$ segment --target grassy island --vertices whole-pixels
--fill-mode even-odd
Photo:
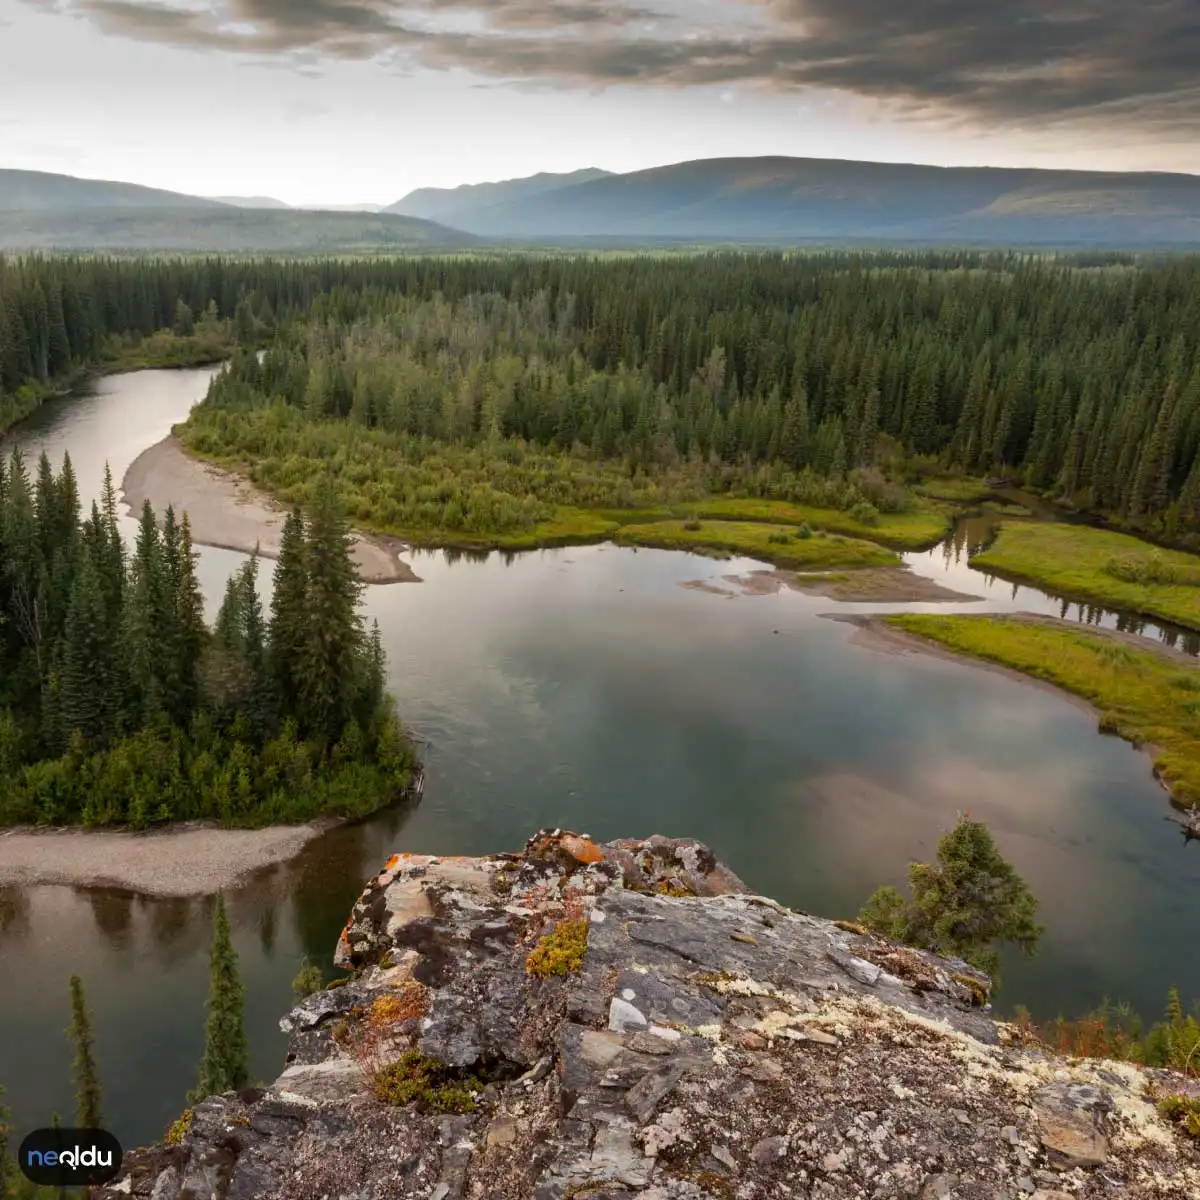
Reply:
[[[1047,620],[991,616],[903,614],[885,617],[886,624],[937,643],[959,653],[994,662],[1052,684],[1085,699],[1100,711],[1100,730],[1123,738],[1151,753],[1157,773],[1180,806],[1200,806],[1200,666],[1152,648],[1141,649],[1101,633],[1088,632]]]
[[[622,526],[613,536],[617,543],[729,556],[737,555],[770,562],[778,566],[793,569],[860,568],[898,565],[899,557],[893,552],[870,542],[821,532],[804,536],[794,527],[745,521],[680,521],[664,520],[646,524]]]
[[[1030,522],[1003,523],[993,546],[973,557],[971,565],[1021,581],[1025,580],[1065,597],[1134,611],[1192,629],[1200,629],[1200,557],[1182,552],[1157,548],[1129,535],[1077,524]]]

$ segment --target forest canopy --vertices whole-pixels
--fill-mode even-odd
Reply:
[[[1003,477],[1156,537],[1193,548],[1200,543],[1200,259],[1081,262],[1014,255],[878,254],[754,255],[725,253],[683,257],[461,259],[372,265],[316,294],[306,311],[288,310],[264,359],[239,354],[190,420],[184,436],[196,453],[250,464],[256,479],[285,497],[302,498],[318,463],[333,462],[354,520],[395,531],[506,532],[535,530],[561,506],[629,508],[734,493],[831,507],[894,510],[912,502],[893,482],[924,468]]]

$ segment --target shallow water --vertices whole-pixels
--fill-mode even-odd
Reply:
[[[427,744],[427,786],[421,807],[335,831],[230,896],[256,1076],[270,1080],[280,1071],[285,1040],[276,1027],[303,953],[329,964],[334,941],[362,884],[394,849],[465,854],[517,848],[537,827],[561,824],[602,838],[658,832],[703,839],[755,889],[822,916],[850,916],[879,882],[901,883],[908,860],[931,855],[938,836],[963,808],[985,820],[1040,898],[1048,932],[1038,960],[1008,964],[1001,1004],[1025,1003],[1040,1015],[1079,1011],[1108,993],[1157,1014],[1170,984],[1200,995],[1199,914],[1200,853],[1183,843],[1144,755],[1096,732],[1095,716],[1064,697],[988,670],[927,656],[882,654],[855,643],[853,627],[820,618],[831,611],[1028,608],[1057,603],[1032,589],[990,584],[952,555],[908,556],[914,567],[988,599],[986,605],[844,605],[795,593],[724,598],[678,586],[755,567],[660,551],[593,546],[476,561],[422,553],[413,562],[424,583],[368,588],[366,612],[381,621],[400,710]],[[0,1072],[20,1131],[70,1111],[67,976],[81,974],[94,1012],[107,1124],[127,1145],[156,1138],[183,1106],[201,1047],[210,899],[163,902],[54,886],[0,892]],[[132,457],[167,433],[203,390],[203,372],[152,373],[105,380],[89,398],[50,404],[17,434],[28,451],[70,449],[84,494],[97,488],[105,457],[119,480]],[[240,554],[205,549],[200,567],[211,610]]]

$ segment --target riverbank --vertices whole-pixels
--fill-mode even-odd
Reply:
[[[836,616],[859,627],[852,641],[872,649],[895,653],[915,650],[980,665],[1065,694],[1098,715],[1100,732],[1121,737],[1151,756],[1156,777],[1179,807],[1200,806],[1200,739],[1197,735],[1197,714],[1200,709],[1200,670],[1191,656],[1118,631],[1088,627],[1086,631],[1065,622],[1025,614],[997,616],[982,615],[901,614],[882,617]]]
[[[141,453],[128,468],[121,485],[124,501],[135,517],[147,498],[159,514],[170,504],[179,513],[188,513],[194,543],[249,553],[258,545],[263,557],[277,558],[286,510],[244,478],[186,454],[177,438],[172,435]],[[421,582],[409,564],[398,557],[408,544],[382,535],[356,533],[352,552],[358,576],[366,583]]]
[[[0,831],[0,888],[49,884],[94,888],[110,888],[156,897],[183,897],[209,894],[232,887],[251,874],[297,855],[306,845],[340,823],[336,818],[324,818],[297,826],[276,826],[255,830],[226,829],[203,823],[189,823],[146,832],[86,829],[75,827],[50,828],[18,827]]]
[[[1072,600],[1094,603],[1172,622],[1190,630],[1200,630],[1200,558],[1185,552],[1161,549],[1130,535],[1078,524],[1021,521],[1003,522],[993,544],[971,558],[972,567],[1019,582],[1027,582]]]
[[[208,366],[228,360],[233,346],[225,340],[198,337],[180,338],[168,331],[161,332],[134,343],[124,343],[111,349],[107,356],[78,366],[65,375],[46,383],[25,382],[14,394],[0,397],[0,437],[13,426],[30,416],[47,400],[64,397],[94,379],[146,370],[182,370]]]

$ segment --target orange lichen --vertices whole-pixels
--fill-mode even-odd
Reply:
[[[600,846],[588,838],[572,836],[562,838],[562,845],[577,861],[587,864],[598,862],[604,859],[604,853]]]

